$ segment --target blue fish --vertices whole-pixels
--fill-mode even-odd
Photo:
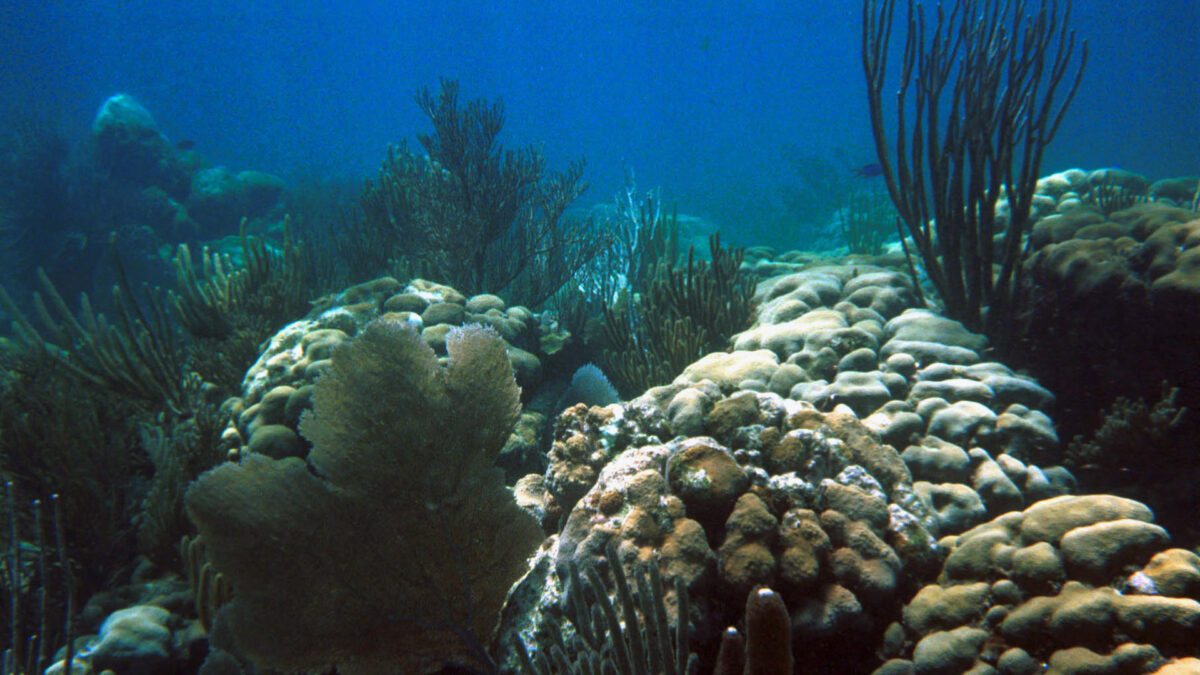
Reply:
[[[871,163],[853,171],[853,175],[862,178],[872,178],[880,176],[883,174],[883,167],[878,163]]]

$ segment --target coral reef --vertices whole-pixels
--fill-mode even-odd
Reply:
[[[870,252],[833,261],[812,253],[721,248],[677,259],[680,218],[664,215],[656,193],[639,200],[631,181],[615,203],[578,224],[563,214],[582,189],[582,162],[559,174],[545,171],[536,148],[507,152],[494,143],[504,119],[499,104],[458,104],[456,84],[417,97],[434,130],[420,141],[428,156],[396,148],[368,191],[348,252],[405,274],[374,279],[308,302],[333,276],[283,221],[282,245],[253,233],[245,215],[277,216],[283,187],[273,176],[214,168],[168,142],[146,110],[124,96],[107,102],[95,125],[99,165],[153,208],[160,237],[242,229],[240,238],[174,248],[177,290],[135,302],[125,279],[102,315],[86,295],[76,311],[44,274],[30,313],[0,294],[16,322],[16,342],[0,341],[0,471],[20,497],[55,498],[71,558],[51,565],[44,518],[13,500],[3,577],[18,661],[41,671],[57,641],[83,634],[50,671],[177,672],[558,672],[879,673],[1186,672],[1200,663],[1200,557],[1180,546],[1194,543],[1196,391],[1197,247],[1196,178],[1151,181],[1123,170],[1067,171],[1018,188],[993,181],[956,230],[910,229],[930,274],[951,316],[929,307],[903,246],[883,248],[872,218],[842,219],[850,245]],[[997,313],[1024,342],[1013,359],[984,330],[988,278],[1001,287]],[[65,592],[34,602],[38,587],[64,579],[89,602],[75,613]],[[41,616],[76,615],[65,634],[42,628],[42,645],[24,639]],[[627,399],[592,365],[603,316],[607,321],[607,369]],[[1030,257],[1017,266],[1010,244],[1027,229]],[[569,277],[549,309],[516,305],[543,300]],[[1048,76],[1057,83],[1071,58],[1066,48]],[[1103,420],[1089,440],[1059,443]],[[464,202],[462,184],[482,188]],[[441,283],[408,275],[430,270]]]
[[[1037,383],[983,357],[988,340],[943,317],[916,308],[905,274],[876,268],[826,266],[759,283],[757,323],[734,338],[735,352],[710,354],[690,365],[672,384],[653,388],[630,402],[599,408],[571,407],[558,419],[546,474],[526,477],[517,485],[518,499],[553,533],[547,552],[558,564],[589,564],[614,540],[623,565],[653,559],[667,581],[684,580],[693,598],[694,650],[710,664],[720,641],[720,627],[738,622],[748,591],[769,584],[788,605],[794,644],[805,646],[796,672],[857,672],[873,663],[874,654],[848,645],[880,642],[892,611],[912,592],[908,584],[935,574],[941,559],[936,542],[1016,508],[1070,491],[1075,481],[1065,469],[1037,465],[1059,459],[1058,438],[1045,411],[1054,398]],[[514,594],[538,599],[512,625],[544,627],[556,614],[546,602],[564,583],[549,563],[536,563]]]
[[[150,231],[159,244],[218,237],[236,232],[243,217],[255,222],[281,219],[285,184],[279,177],[257,171],[234,172],[224,167],[213,167],[190,146],[173,144],[162,131],[150,112],[130,95],[120,94],[108,98],[101,106],[92,124],[91,141],[96,171],[104,181],[103,190],[121,197],[124,218],[130,218]]]
[[[1187,339],[1187,327],[1200,325],[1200,312],[1196,311],[1198,284],[1192,271],[1196,259],[1195,234],[1200,225],[1195,213],[1155,202],[1138,205],[1080,229],[1053,234],[1056,243],[1046,243],[1028,262],[1032,302],[1024,337],[1023,359],[1044,378],[1047,385],[1064,395],[1063,423],[1069,433],[1083,431],[1079,415],[1091,415],[1120,395],[1138,398],[1153,396],[1160,382],[1174,380],[1177,372],[1191,372],[1197,367],[1195,353]],[[1138,370],[1113,368],[1107,354],[1139,354]],[[1066,349],[1082,369],[1073,371],[1069,378],[1050,365],[1065,357]],[[1191,406],[1200,401],[1194,382],[1180,382],[1182,403]],[[1064,217],[1079,210],[1068,207],[1063,212]]]
[[[284,218],[284,239],[278,249],[268,245],[264,237],[251,236],[246,232],[247,222],[243,217],[240,227],[241,266],[235,263],[230,255],[203,249],[197,267],[187,244],[179,244],[173,258],[176,286],[169,299],[179,321],[192,338],[186,348],[189,363],[195,372],[225,392],[236,391],[246,370],[258,358],[260,345],[286,323],[309,310],[311,302],[332,279],[318,271],[312,244],[293,238],[290,218]]]
[[[903,594],[905,571],[935,565],[933,516],[917,496],[898,452],[870,441],[870,434],[847,415],[822,415],[804,404],[784,401],[774,394],[753,395],[755,414],[739,431],[752,447],[728,446],[711,437],[684,438],[651,444],[631,445],[601,468],[593,486],[577,501],[545,556],[554,556],[559,564],[587,564],[614,540],[623,564],[654,560],[667,582],[683,581],[693,596],[698,643],[692,643],[704,662],[713,659],[720,628],[736,622],[747,594],[756,584],[772,585],[791,606],[794,640],[825,656],[805,661],[813,670],[841,659],[862,657],[844,652],[851,635],[867,640],[883,626],[877,621]],[[543,589],[537,596],[546,597],[558,582],[549,574],[554,565],[537,565],[521,584]],[[521,619],[538,627],[553,618],[535,616]]]
[[[531,656],[524,642],[518,642],[517,647],[523,670],[528,675],[572,674],[611,672],[623,675],[683,675],[696,672],[696,656],[690,653],[687,596],[686,588],[678,580],[675,589],[676,607],[675,626],[670,625],[664,599],[664,587],[656,566],[647,562],[638,567],[636,577],[636,594],[617,558],[615,547],[610,544],[604,554],[619,603],[615,604],[609,598],[603,577],[593,565],[582,575],[577,564],[569,563],[567,574],[570,586],[564,611],[574,632],[574,638],[569,646],[564,641],[561,630],[552,624],[547,643]]]
[[[571,672],[586,660],[613,663],[617,652],[604,645],[658,642],[637,616],[687,616],[688,640],[662,659],[693,651],[702,672],[727,661],[760,672],[900,672],[988,664],[1004,672],[1022,672],[1020,664],[1134,663],[1155,668],[1187,654],[1179,639],[1144,635],[1132,645],[1104,640],[1027,644],[993,632],[985,617],[1001,613],[990,604],[960,624],[929,629],[909,618],[943,586],[979,584],[953,574],[977,534],[1018,515],[1070,511],[1060,496],[1074,489],[1049,411],[1055,399],[1042,385],[990,359],[988,339],[917,304],[904,273],[868,265],[807,265],[793,258],[793,272],[758,283],[754,324],[732,338],[733,350],[696,358],[675,380],[627,402],[570,406],[558,416],[545,460],[511,465],[538,467],[509,493],[489,461],[490,492],[471,489],[472,518],[497,518],[512,527],[514,500],[549,534],[515,587],[507,585],[526,569],[516,548],[496,548],[496,581],[472,583],[476,612],[466,618],[456,582],[402,562],[420,555],[382,547],[419,546],[426,559],[450,559],[486,531],[495,543],[502,527],[455,516],[455,529],[370,514],[409,514],[419,497],[390,475],[438,476],[485,465],[482,459],[450,463],[420,453],[487,445],[492,460],[511,450],[539,457],[538,417],[527,416],[510,436],[513,412],[464,413],[469,404],[448,404],[446,391],[419,384],[488,369],[454,366],[463,324],[493,325],[489,359],[537,389],[549,326],[533,313],[488,294],[467,297],[447,285],[382,278],[321,299],[308,317],[277,332],[243,381],[242,395],[226,402],[226,446],[237,460],[203,477],[187,501],[207,552],[186,548],[201,625],[212,627],[213,667],[247,656],[259,665],[368,672],[397,667],[431,672],[451,663],[482,669]],[[1054,544],[1067,575],[1038,585],[1040,596],[1088,600],[1122,574],[1133,584],[1164,589],[1189,588],[1185,551],[1165,552],[1165,531],[1150,524],[1142,506],[1069,527],[1082,530]],[[395,613],[395,607],[447,609],[462,635],[403,634],[404,621],[430,618]],[[633,605],[618,639],[599,618],[582,628],[581,599],[597,617]],[[782,624],[793,648],[757,659],[775,639],[749,644]],[[758,593],[768,593],[776,619],[762,626],[749,609]],[[499,419],[507,422],[484,441],[454,440]],[[541,537],[529,519],[519,538],[530,551]],[[312,597],[339,597],[342,614],[330,613]],[[606,571],[627,576],[627,589],[598,580]],[[442,599],[413,595],[431,577]],[[509,597],[493,642],[487,640],[506,591]],[[455,389],[495,397],[494,383]],[[190,630],[184,618],[163,618],[175,633]],[[1017,532],[1013,547],[1045,547]],[[639,573],[664,580],[636,590]],[[385,450],[419,448],[408,461]],[[382,390],[405,396],[405,403],[385,402]],[[727,626],[741,626],[742,651]],[[369,538],[352,522],[372,523]],[[988,564],[1011,574],[1001,557]],[[1118,621],[1112,641],[1127,631]]]
[[[359,334],[370,321],[383,317],[409,324],[420,332],[421,339],[441,357],[445,357],[447,335],[459,326],[477,324],[494,328],[506,342],[506,350],[526,400],[536,395],[544,378],[545,362],[554,359],[542,346],[554,342],[556,332],[523,306],[508,306],[500,297],[484,294],[468,298],[451,287],[419,279],[404,284],[385,276],[319,299],[308,317],[285,326],[267,340],[260,356],[245,374],[239,395],[227,399],[222,408],[229,421],[221,442],[222,449],[235,455],[254,452],[277,458],[306,456],[308,447],[297,431],[301,413],[310,408],[313,385],[320,374],[328,369],[334,349]],[[540,470],[545,461],[540,446],[544,413],[527,409],[499,461],[513,480],[531,470]]]
[[[1065,460],[1084,485],[1092,490],[1131,498],[1147,503],[1158,514],[1158,521],[1170,530],[1179,542],[1200,542],[1200,526],[1193,516],[1193,506],[1199,498],[1195,470],[1196,449],[1192,437],[1195,421],[1191,419],[1195,412],[1178,405],[1178,388],[1169,387],[1164,383],[1161,398],[1152,405],[1143,399],[1131,400],[1120,396],[1104,413],[1102,421],[1090,437],[1076,436],[1067,447]]]
[[[846,190],[847,202],[836,210],[837,222],[848,252],[852,255],[877,255],[883,252],[885,243],[897,236],[895,221],[897,214],[885,190],[871,187],[857,187],[859,188]]]
[[[1193,410],[1200,406],[1200,386],[1191,373],[1200,372],[1200,360],[1191,338],[1200,324],[1200,286],[1194,272],[1200,221],[1194,211],[1183,207],[1193,179],[1154,183],[1149,192],[1156,198],[1107,214],[1092,204],[1091,192],[1114,171],[1071,170],[1039,180],[1038,209],[1042,216],[1031,233],[1032,255],[1026,263],[1030,300],[1022,331],[1022,348],[1010,363],[1028,369],[1059,396],[1055,419],[1064,438],[1092,434],[1118,399],[1155,401],[1163,384],[1177,388],[1176,406]],[[1147,501],[1156,511],[1174,511],[1164,499],[1191,492],[1196,482],[1186,450],[1170,462],[1170,476],[1156,469],[1157,461],[1128,463],[1125,483],[1141,485],[1141,493],[1130,496]],[[1193,435],[1200,422],[1193,416],[1182,417],[1178,437]],[[1089,475],[1087,489],[1112,490],[1108,476]],[[1175,534],[1196,540],[1180,519],[1168,523]],[[1174,453],[1169,445],[1155,448],[1155,458]],[[1129,184],[1143,185],[1148,182],[1138,176],[1121,178]]]
[[[19,497],[6,510],[15,509],[21,518],[21,532],[42,531],[29,514],[28,504],[37,501],[47,505],[54,495],[61,495],[62,531],[72,548],[76,581],[75,591],[86,595],[96,592],[108,582],[112,569],[127,565],[137,552],[131,522],[139,510],[140,493],[134,486],[146,476],[143,457],[137,451],[140,433],[149,422],[139,404],[110,392],[81,386],[50,357],[0,340],[0,476]],[[31,549],[42,549],[35,542],[37,537],[26,539]]]
[[[1150,510],[1138,502],[1111,496],[1056,497],[985,523],[954,539],[937,582],[922,588],[904,608],[902,621],[896,626],[895,653],[876,673],[995,672],[1003,674],[1046,672],[1156,672],[1174,658],[1192,656],[1200,634],[1200,557],[1184,549],[1168,548],[1169,536],[1153,522]]]
[[[745,638],[732,626],[723,636],[721,647],[716,660],[714,675],[785,675],[793,672],[794,662],[791,641],[790,616],[780,596],[769,588],[763,587],[752,590],[747,597],[745,613]]]
[[[112,287],[112,295],[116,318],[110,322],[102,313],[95,312],[87,295],[82,295],[79,313],[73,313],[48,277],[38,273],[42,291],[34,294],[33,302],[42,330],[38,329],[15,304],[4,289],[0,286],[0,304],[12,314],[15,336],[25,349],[43,354],[85,385],[105,389],[152,406],[163,406],[176,413],[188,410],[197,382],[186,378],[182,354],[170,324],[166,304],[158,294],[148,293],[144,308],[138,305],[126,283]]]
[[[1025,13],[1023,4],[987,2],[958,5],[926,29],[922,7],[909,1],[902,25],[905,31],[895,117],[885,117],[884,94],[896,2],[892,0],[862,0],[862,61],[867,82],[869,109],[879,170],[916,251],[908,260],[914,285],[918,279],[913,259],[918,257],[949,318],[962,321],[971,330],[986,332],[1005,352],[1013,347],[1012,316],[1019,310],[1024,239],[1033,223],[1032,208],[1043,152],[1053,139],[1079,87],[1088,55],[1087,41],[1081,41],[1076,62],[1076,38],[1069,26],[1070,9],[1043,3],[1038,13]],[[996,205],[1003,194],[1008,200],[1008,214],[1003,224],[996,219]],[[894,149],[884,123],[896,123]]]
[[[3,575],[0,580],[8,610],[6,627],[9,640],[3,656],[5,672],[40,674],[49,663],[50,649],[60,640],[67,644],[64,659],[72,662],[72,620],[75,608],[73,595],[77,586],[66,541],[61,499],[56,495],[50,495],[48,515],[41,499],[35,499],[27,503],[31,507],[26,511],[23,496],[18,496],[18,487],[9,481],[5,486],[3,506],[6,523]],[[31,524],[35,531],[26,544],[25,538],[26,526]]]
[[[603,351],[605,367],[625,392],[639,392],[672,378],[689,363],[711,351],[726,349],[729,336],[747,325],[752,313],[753,280],[740,273],[742,249],[721,247],[719,236],[713,235],[708,241],[710,261],[697,260],[695,248],[689,248],[686,266],[667,262],[654,269],[644,289],[623,288],[615,303],[604,307],[605,347]]]

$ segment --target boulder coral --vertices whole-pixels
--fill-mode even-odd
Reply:
[[[1163,386],[1178,387],[1177,406],[1195,411],[1200,407],[1200,380],[1190,375],[1200,371],[1200,357],[1193,340],[1200,326],[1200,215],[1186,198],[1189,188],[1195,194],[1196,178],[1176,179],[1151,189],[1151,199],[1103,214],[1086,203],[1090,181],[1082,171],[1048,179],[1046,183],[1065,183],[1065,189],[1044,193],[1054,209],[1035,229],[1031,244],[1034,252],[1025,263],[1029,302],[1021,350],[1011,364],[1028,370],[1059,395],[1055,418],[1064,440],[1091,432],[1104,421],[1104,411],[1124,401],[1155,401]],[[1086,489],[1110,491],[1148,501],[1174,533],[1193,544],[1199,537],[1190,517],[1172,517],[1194,503],[1199,482],[1192,451],[1158,446],[1147,461],[1104,466],[1103,476],[1084,476]],[[1185,415],[1180,436],[1194,436],[1200,427],[1200,416]]]
[[[1095,414],[1119,395],[1132,398],[1153,396],[1165,379],[1182,387],[1181,402],[1190,407],[1200,401],[1200,393],[1194,383],[1177,375],[1200,368],[1190,336],[1200,324],[1200,275],[1196,274],[1200,225],[1197,212],[1156,202],[1138,204],[1103,217],[1103,226],[1079,229],[1034,242],[1035,253],[1025,263],[1031,288],[1024,349],[1016,357],[1061,396],[1058,419],[1066,438],[1082,432],[1095,423]],[[1138,368],[1114,368],[1113,354],[1136,360]],[[1072,368],[1060,367],[1068,359]]]
[[[657,388],[641,398],[670,400],[665,409],[676,434],[723,434],[717,401],[727,394],[726,407],[748,392],[770,392],[826,410],[837,410],[854,415],[883,440],[915,459],[948,452],[964,458],[952,482],[937,476],[920,463],[912,467],[918,493],[938,516],[938,533],[960,532],[1006,510],[1070,491],[1075,479],[1063,470],[1047,467],[1061,460],[1058,435],[1047,411],[1056,403],[1053,394],[1038,382],[988,358],[988,339],[930,310],[916,308],[910,280],[901,273],[874,267],[822,266],[762,281],[757,291],[758,313],[754,326],[735,337],[734,352],[708,355],[687,368],[671,389]],[[712,417],[706,426],[697,422],[704,414]],[[717,385],[718,392],[706,387],[706,381]]]
[[[520,384],[528,395],[542,382],[543,361],[550,357],[541,347],[541,340],[552,334],[526,307],[508,306],[494,294],[467,297],[452,287],[416,278],[405,284],[386,276],[356,285],[317,300],[311,314],[282,328],[272,336],[245,376],[240,394],[225,401],[222,409],[229,422],[222,436],[222,449],[232,456],[257,452],[276,458],[289,456],[304,457],[309,448],[297,432],[300,414],[311,407],[312,384],[330,365],[332,352],[358,335],[370,321],[382,317],[411,326],[442,361],[445,357],[448,334],[460,326],[476,324],[492,328],[505,340],[505,349]],[[545,464],[539,449],[541,415],[526,410],[520,428],[533,433],[515,435],[500,462],[514,479]]]
[[[1041,672],[1072,673],[1099,672],[1166,672],[1173,662],[1193,655],[1200,638],[1200,558],[1190,551],[1169,548],[1169,535],[1152,521],[1151,510],[1137,502],[1111,495],[1056,497],[1004,515],[954,538],[937,581],[921,589],[908,603],[895,630],[906,637],[877,673],[993,672],[1002,675]]]
[[[701,661],[714,658],[718,627],[738,622],[746,595],[757,586],[770,585],[788,605],[793,641],[822,656],[804,659],[804,668],[816,668],[848,658],[860,663],[864,655],[845,651],[853,636],[870,641],[887,625],[884,618],[904,595],[907,575],[937,568],[933,518],[912,488],[909,474],[897,451],[874,440],[872,434],[848,414],[822,414],[803,402],[786,401],[774,393],[742,394],[740,430],[721,437],[680,437],[667,441],[647,431],[664,432],[662,414],[641,417],[658,424],[624,436],[625,448],[600,467],[592,485],[571,507],[559,534],[551,537],[545,555],[555,557],[555,564],[538,566],[514,589],[514,595],[540,598],[521,613],[522,636],[543,634],[556,616],[553,601],[560,583],[552,569],[595,564],[615,541],[619,560],[630,569],[646,561],[655,562],[669,585],[681,580],[693,595]],[[589,434],[573,433],[574,443],[600,449],[615,440],[599,425]],[[594,407],[586,416],[597,418],[604,410]],[[651,402],[628,404],[651,409]],[[567,471],[551,467],[552,476]],[[596,461],[590,453],[582,461]]]
[[[989,359],[987,339],[928,310],[917,309],[907,278],[902,273],[866,266],[820,266],[762,282],[757,290],[757,322],[734,339],[734,351],[708,355],[691,364],[672,384],[653,388],[631,401],[600,407],[573,406],[559,417],[545,475],[528,476],[517,486],[522,505],[538,517],[550,535],[537,563],[512,592],[521,600],[501,624],[501,644],[515,639],[535,648],[557,620],[563,581],[556,568],[594,564],[613,541],[626,571],[646,562],[656,563],[665,580],[685,583],[693,600],[693,647],[705,663],[714,659],[726,626],[740,624],[745,598],[755,587],[770,586],[787,607],[798,672],[866,672],[878,664],[876,652],[860,645],[898,644],[898,607],[941,568],[944,542],[1006,512],[1070,492],[1075,482],[1069,471],[1041,464],[1059,459],[1059,442],[1048,411],[1055,397],[1035,381]],[[978,644],[978,633],[955,637],[963,645]]]

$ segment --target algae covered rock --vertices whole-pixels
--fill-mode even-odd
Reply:
[[[103,169],[140,187],[158,187],[173,198],[182,200],[187,196],[189,188],[189,176],[175,149],[160,129],[150,112],[131,96],[122,94],[110,97],[102,105],[93,122],[91,131],[97,165]]]

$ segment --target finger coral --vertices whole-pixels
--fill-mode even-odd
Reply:
[[[537,525],[516,506],[493,463],[519,413],[519,392],[500,337],[491,330],[472,326],[453,331],[447,339],[448,364],[443,367],[415,331],[401,323],[382,320],[370,323],[359,337],[334,351],[330,371],[315,384],[312,412],[301,422],[301,431],[314,445],[306,461],[295,457],[277,460],[253,453],[203,475],[187,493],[187,508],[207,546],[209,560],[231,584],[234,599],[216,617],[235,636],[236,648],[263,668],[321,673],[332,667],[347,675],[432,672],[451,662],[487,669],[485,645],[510,585],[524,570],[526,556],[542,538]]]

